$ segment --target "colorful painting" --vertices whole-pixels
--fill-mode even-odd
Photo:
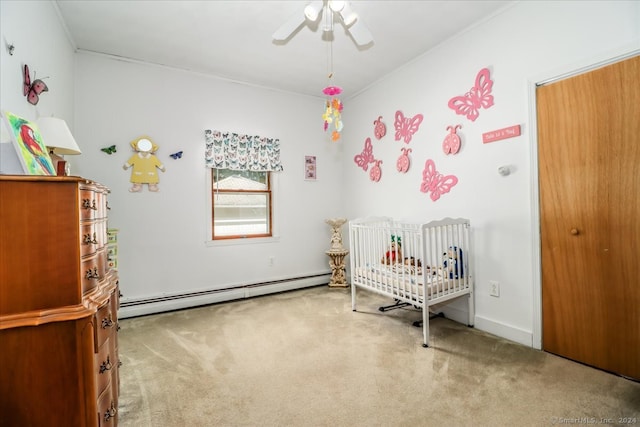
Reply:
[[[37,127],[34,123],[4,110],[3,115],[4,121],[11,135],[11,138],[25,173],[31,175],[56,175],[56,171]]]

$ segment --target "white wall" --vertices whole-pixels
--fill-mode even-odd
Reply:
[[[0,109],[9,111],[26,119],[34,121],[40,117],[53,116],[66,120],[72,132],[74,127],[73,112],[74,49],[60,23],[56,10],[50,1],[11,1],[1,0],[0,5],[0,32],[2,37],[0,49]],[[29,66],[32,81],[35,76],[47,84],[49,91],[41,94],[40,100],[36,106],[31,105],[23,94],[23,67],[25,63]],[[22,173],[11,144],[0,144],[0,172]],[[13,56],[9,54],[5,44],[13,44],[15,48]]]
[[[254,87],[178,70],[79,53],[77,57],[76,102],[76,137],[84,152],[76,164],[77,171],[110,187],[110,226],[119,229],[119,270],[123,301],[165,295],[195,292],[325,273],[329,271],[328,258],[323,252],[329,248],[330,229],[323,219],[343,215],[344,209],[338,202],[341,183],[341,145],[330,142],[321,127],[322,99],[295,95]],[[284,172],[275,174],[275,230],[278,238],[266,243],[220,244],[208,245],[210,213],[209,196],[209,170],[204,167],[205,129],[262,135],[280,139]],[[160,192],[129,193],[130,170],[124,171],[121,167],[133,153],[128,143],[140,135],[149,135],[160,148],[156,154],[168,170],[160,175]],[[316,155],[318,163],[318,181],[304,181],[304,155]],[[115,144],[118,151],[112,155],[104,154],[100,149]],[[185,153],[180,160],[170,159],[169,154],[181,150]],[[274,266],[269,265],[269,257],[274,257]]]
[[[540,76],[551,77],[640,47],[640,2],[557,1],[551,2],[525,1],[507,9],[422,56],[349,101],[350,108],[345,113],[345,152],[343,163],[345,174],[343,200],[349,200],[347,214],[350,218],[367,215],[386,215],[422,221],[446,216],[470,218],[473,229],[474,268],[476,283],[476,327],[530,345],[538,346],[539,308],[539,265],[535,254],[540,241],[536,225],[535,185],[537,173],[533,166],[535,147],[535,110],[529,89]],[[491,70],[495,106],[482,110],[474,123],[456,114],[446,105],[451,97],[463,94],[473,86],[477,72],[486,66]],[[406,176],[397,172],[394,166],[404,144],[394,140],[394,115],[398,109],[408,116],[423,113],[424,121],[410,144],[412,165]],[[448,193],[435,202],[419,191],[425,162],[429,158],[434,159],[438,172],[457,175],[459,183]],[[366,137],[372,138],[375,157],[383,160],[383,179],[375,184],[353,161],[354,155],[361,153]],[[457,155],[444,155],[442,148],[447,126],[461,123],[462,148]],[[482,144],[482,133],[521,124],[522,136],[486,144]],[[381,114],[387,126],[387,136],[379,142],[373,135],[373,121]],[[489,296],[489,280],[500,282],[500,298]],[[514,172],[504,178],[496,170],[502,165],[509,165]],[[464,310],[464,304],[457,304],[457,309]]]

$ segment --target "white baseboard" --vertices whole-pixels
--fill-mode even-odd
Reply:
[[[475,324],[477,328],[481,330],[497,336],[529,347],[533,347],[533,335],[532,331],[528,331],[508,325],[480,316],[476,316]]]
[[[533,332],[524,330],[480,316],[476,315],[474,321],[474,327],[478,329],[491,334],[529,347],[533,347]],[[468,311],[464,309],[453,306],[447,306],[440,310],[447,318],[463,324],[468,324]]]
[[[121,304],[117,316],[122,319],[182,309],[247,298],[326,284],[328,284],[332,274],[328,273],[305,277],[285,279],[271,282],[253,284],[225,289],[215,289],[183,294],[163,295],[138,299],[121,299]]]

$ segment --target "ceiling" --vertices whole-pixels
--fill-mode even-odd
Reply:
[[[362,0],[350,2],[353,9],[372,34],[374,42],[364,46],[358,46],[341,24],[336,23],[332,42],[325,40],[320,23],[303,24],[304,8],[311,1],[227,0],[191,1],[109,0],[55,0],[76,50],[94,52],[172,67],[295,93],[322,96],[322,89],[328,84],[328,73],[333,72],[331,84],[342,86],[344,98],[349,98],[391,72],[476,23],[493,15],[513,1]],[[272,39],[273,32],[294,16],[300,16],[301,26],[286,40],[279,42]]]

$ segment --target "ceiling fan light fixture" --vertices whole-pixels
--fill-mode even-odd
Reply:
[[[338,12],[342,11],[345,7],[346,3],[344,0],[328,0],[328,4],[330,8],[333,12]]]
[[[314,1],[306,6],[304,10],[304,14],[307,19],[311,21],[316,21],[322,8],[322,1]]]
[[[349,26],[353,24],[358,18],[358,14],[352,10],[349,4],[345,4],[344,8],[340,11],[340,14],[342,18],[344,25],[348,27]]]

